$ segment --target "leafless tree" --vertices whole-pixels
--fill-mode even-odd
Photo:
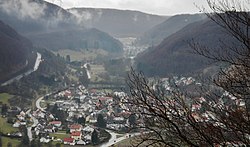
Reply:
[[[215,52],[211,52],[209,48],[198,43],[191,44],[195,51],[197,53],[215,61],[227,63],[227,67],[222,69],[214,78],[214,82],[218,89],[222,94],[212,94],[212,89],[207,89],[196,99],[188,95],[174,86],[170,89],[162,88],[160,82],[150,82],[142,73],[138,73],[132,70],[128,77],[127,83],[129,87],[130,94],[124,101],[126,108],[135,113],[138,118],[137,122],[140,129],[144,132],[133,145],[138,146],[211,146],[219,145],[224,146],[230,145],[237,146],[250,144],[250,102],[249,104],[250,96],[250,37],[250,15],[248,11],[249,1],[219,0],[220,1],[208,0],[208,4],[212,11],[206,13],[208,17],[224,29],[237,40],[237,44],[231,44],[223,41],[220,49]],[[193,110],[192,107],[195,104],[201,106],[203,110]]]
[[[226,30],[228,34],[232,36],[237,41],[234,43],[225,42],[221,41],[221,47],[215,52],[208,48],[197,43],[191,44],[194,50],[199,54],[215,61],[227,63],[230,67],[222,69],[214,81],[218,86],[233,94],[239,98],[244,99],[249,99],[250,93],[250,88],[249,90],[250,82],[250,11],[249,13],[250,1],[248,0],[242,0],[238,1],[234,0],[220,0],[219,2],[214,0],[208,0],[209,6],[214,13],[206,13],[208,17],[220,26]]]

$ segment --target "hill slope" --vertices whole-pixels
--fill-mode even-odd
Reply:
[[[7,25],[0,21],[0,45],[1,43],[0,50],[0,81],[5,79],[7,78],[11,75],[27,67],[29,63],[29,59],[31,55],[32,44],[25,38],[18,34],[17,32]]]
[[[107,35],[107,39],[104,42],[99,44],[99,48],[108,49],[108,44],[113,48],[117,49],[117,52],[122,51],[122,47],[119,41],[116,40],[107,34],[100,31],[97,34],[97,31],[92,29],[87,29],[80,25],[79,24],[75,16],[70,13],[62,8],[56,5],[46,2],[42,0],[26,0],[18,1],[14,0],[5,1],[0,4],[0,18],[2,18],[4,22],[8,24],[30,40],[36,45],[40,47],[45,47],[49,49],[67,49],[70,45],[71,49],[76,49],[83,48],[82,44],[77,42],[82,39],[84,40],[94,40],[98,42],[103,42],[99,39]],[[88,43],[88,48],[96,48],[90,41]],[[79,38],[79,34],[85,37],[83,38]],[[65,36],[72,36],[67,38],[65,41]],[[55,43],[54,41],[55,37],[57,39]],[[109,51],[114,51],[112,50],[106,50]],[[88,35],[93,34],[95,35]],[[78,38],[78,40],[75,39]]]
[[[61,8],[56,5],[46,2],[42,0],[24,0],[20,1],[12,0],[7,0],[9,1],[5,1],[0,4],[0,18],[5,22],[8,24],[17,31],[23,35],[40,33],[54,31],[76,27],[76,22],[75,24],[76,19],[72,14]]]
[[[140,35],[152,27],[166,20],[169,17],[148,14],[137,11],[123,10],[110,9],[92,8],[73,8],[68,10],[77,17],[79,22],[80,23],[87,27],[94,28],[96,28],[103,31],[115,36],[119,37],[130,36],[136,36]]]
[[[190,24],[174,34],[166,38],[161,44],[154,48],[146,51],[140,54],[136,59],[137,69],[143,71],[150,76],[164,76],[172,74],[193,74],[198,72],[209,66],[207,58],[192,53],[193,49],[189,46],[189,42],[193,39],[198,42],[202,45],[210,48],[211,52],[215,52],[220,49],[220,41],[221,39],[225,40],[228,45],[237,45],[237,42],[216,24],[212,21],[208,19],[201,21]]]
[[[68,30],[41,34],[32,36],[32,35],[29,36],[33,41],[36,45],[50,49],[54,50],[65,49],[79,50],[80,49],[92,49],[90,48],[98,49],[100,48],[105,50],[111,53],[116,53],[121,52],[123,51],[122,44],[117,40],[112,37],[106,33],[100,31],[96,29],[90,29],[86,30],[80,29],[71,29],[73,30]]]
[[[173,34],[181,29],[187,25],[194,22],[199,21],[206,18],[207,17],[203,14],[183,14],[181,15],[176,15],[171,17],[162,23],[156,26],[155,26],[143,34],[142,36],[138,37],[137,42],[137,43],[142,44],[151,45],[157,45],[165,38]]]

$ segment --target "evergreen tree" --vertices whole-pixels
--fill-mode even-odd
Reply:
[[[2,146],[2,137],[0,133],[0,146]]]
[[[95,129],[92,133],[91,138],[92,144],[95,145],[99,143],[98,133]]]
[[[30,147],[36,147],[36,143],[35,140],[32,140],[30,143]]]
[[[84,127],[85,123],[85,118],[83,117],[79,117],[78,119],[78,123],[83,125]]]
[[[2,112],[1,110],[2,114],[2,115],[6,115],[7,112],[9,108],[7,104],[3,104],[2,107]]]
[[[130,125],[133,126],[136,124],[136,116],[137,115],[134,114],[130,115],[130,116],[128,120]]]
[[[66,62],[70,63],[71,61],[70,55],[67,55],[66,58]]]
[[[27,128],[25,126],[21,126],[23,127],[20,127],[20,131],[24,133],[23,134],[21,142],[21,146],[29,146],[29,138],[27,132]]]
[[[102,128],[106,128],[106,122],[102,114],[98,114],[97,121],[97,122],[96,126]]]

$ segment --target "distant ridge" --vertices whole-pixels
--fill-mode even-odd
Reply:
[[[162,16],[144,13],[139,11],[127,10],[108,9],[104,8],[70,8],[72,9],[68,9],[68,11],[75,15],[78,19],[80,23],[87,27],[94,28],[96,28],[100,30],[108,33],[114,36],[119,37],[126,37],[131,36],[133,37],[141,35],[143,33],[154,26],[164,21],[169,17],[167,16]]]
[[[162,23],[155,26],[149,30],[147,31],[137,39],[137,44],[144,45],[154,46],[160,44],[161,41],[163,41],[163,39],[173,34],[189,24],[194,22],[199,21],[206,18],[205,14],[182,14],[180,15],[176,15],[171,17]]]

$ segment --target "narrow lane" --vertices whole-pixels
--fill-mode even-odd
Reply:
[[[30,114],[31,110],[30,108],[26,113],[30,118],[31,116],[31,118],[33,122],[32,126],[28,127],[27,128],[27,134],[30,141],[34,140],[33,139],[32,132],[31,130],[33,126],[34,127],[38,125],[38,121],[31,113]]]

